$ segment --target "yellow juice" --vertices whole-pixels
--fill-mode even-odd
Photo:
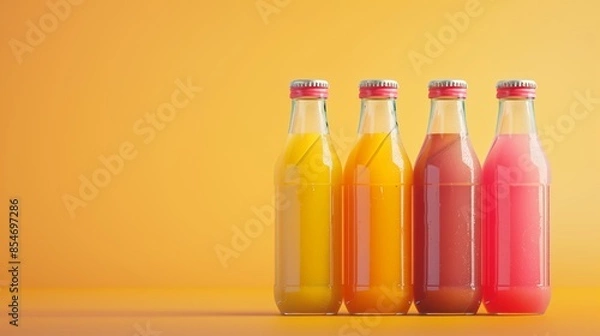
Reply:
[[[412,298],[411,271],[411,198],[412,170],[409,160],[396,132],[362,134],[357,144],[349,156],[344,173],[345,206],[344,261],[345,270],[344,293],[345,305],[350,313],[359,314],[403,314],[408,311]]]
[[[289,135],[284,152],[277,163],[275,177],[276,194],[275,249],[275,301],[282,314],[336,314],[342,302],[341,246],[342,194],[342,177],[341,166],[328,134],[307,133]]]

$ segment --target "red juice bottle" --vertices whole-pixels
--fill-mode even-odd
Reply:
[[[529,80],[508,80],[497,83],[497,97],[499,101],[499,112],[495,140],[486,159],[483,170],[483,240],[482,244],[483,272],[482,282],[484,306],[490,314],[543,314],[550,302],[549,259],[549,196],[550,174],[549,165],[537,135],[533,102],[536,91],[536,82]]]
[[[414,294],[415,306],[420,314],[476,314],[481,302],[480,270],[480,190],[481,166],[469,140],[466,123],[465,106],[467,83],[462,80],[437,80],[429,82],[429,97],[432,101],[427,135],[415,164],[413,187],[413,241]]]

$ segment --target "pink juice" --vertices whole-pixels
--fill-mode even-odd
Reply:
[[[549,259],[549,167],[536,135],[526,134],[499,134],[496,139],[483,166],[482,214],[483,224],[482,256],[483,260],[483,288],[484,304],[489,313],[544,313],[550,300]]]

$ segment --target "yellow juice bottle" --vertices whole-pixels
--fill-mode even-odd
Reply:
[[[349,155],[344,172],[344,191],[345,209],[344,232],[344,265],[345,269],[344,288],[344,299],[347,310],[352,314],[406,314],[412,302],[411,267],[411,204],[412,168],[400,138],[396,116],[397,82],[390,80],[365,80],[360,83],[360,97],[362,102],[358,141]]]
[[[275,232],[275,278],[274,295],[277,306],[281,313],[286,315],[303,314],[337,314],[342,301],[342,261],[341,256],[342,222],[342,171],[340,162],[329,135],[326,112],[326,101],[328,90],[328,82],[321,80],[294,80],[291,85],[292,111],[288,137],[283,154],[279,158],[275,169],[276,209]]]

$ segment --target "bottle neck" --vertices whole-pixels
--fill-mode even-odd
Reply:
[[[517,99],[500,99],[496,135],[507,134],[529,134],[534,135],[537,133],[534,113],[534,106],[532,98],[521,98]]]
[[[398,132],[398,127],[396,115],[396,100],[392,98],[370,98],[361,100],[361,113],[358,134],[365,134]]]
[[[465,99],[459,98],[454,98],[450,99],[446,98],[436,98],[431,100],[431,107],[427,134],[454,134],[467,135],[466,115],[465,110]]]
[[[313,133],[328,134],[328,126],[326,110],[326,100],[323,98],[297,98],[292,100],[292,110],[288,134],[294,134]]]

